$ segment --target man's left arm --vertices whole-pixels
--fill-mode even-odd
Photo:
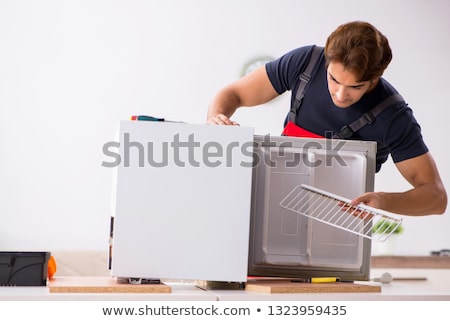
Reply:
[[[415,216],[420,216],[436,214],[443,214],[447,206],[447,196],[445,188],[442,182],[435,162],[430,153],[428,152],[423,155],[396,163],[397,168],[404,178],[411,184],[413,188],[404,192],[393,193],[387,192],[374,192],[366,193],[352,200],[353,204],[363,203],[367,205],[394,213]]]

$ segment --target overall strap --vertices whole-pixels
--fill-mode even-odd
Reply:
[[[347,139],[351,137],[354,133],[366,125],[372,123],[379,114],[389,106],[395,103],[400,102],[405,102],[400,94],[395,94],[388,97],[380,103],[370,110],[363,114],[360,118],[348,125],[342,127],[340,131],[331,138],[343,139]]]
[[[305,92],[306,86],[310,80],[312,76],[312,72],[315,66],[319,59],[321,53],[323,49],[322,47],[315,46],[310,57],[309,61],[307,66],[299,78],[300,79],[300,83],[296,93],[295,100],[293,104],[289,113],[288,120],[294,122],[295,122],[296,116],[301,104]]]

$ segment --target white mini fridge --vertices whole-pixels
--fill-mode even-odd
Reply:
[[[254,135],[252,128],[243,127],[144,121],[122,121],[119,126],[116,150],[109,150],[109,155],[114,158],[113,209],[111,224],[111,275],[118,278],[162,280],[169,279],[232,282],[245,282],[249,276],[301,277],[334,276],[349,280],[369,280],[371,240],[310,219],[281,207],[280,202],[296,185],[307,184],[350,198],[373,189],[374,182],[376,143],[370,142]]]

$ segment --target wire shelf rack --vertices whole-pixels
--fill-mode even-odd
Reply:
[[[280,203],[280,206],[296,213],[327,224],[335,227],[379,242],[383,242],[389,238],[402,224],[402,219],[391,217],[392,213],[364,205],[352,205],[350,200],[317,188],[304,184],[296,186]]]

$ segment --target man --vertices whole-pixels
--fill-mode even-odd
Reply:
[[[296,107],[296,92],[301,82],[300,78],[309,62],[314,46],[299,47],[220,90],[209,106],[207,124],[238,125],[231,117],[238,107],[255,106],[268,102],[288,90],[292,90],[291,109],[295,113],[291,121],[305,132],[310,133],[309,137],[328,137],[330,132],[336,133],[391,96],[399,93],[381,76],[393,57],[387,38],[369,23],[356,21],[339,26],[328,38],[324,49],[306,87],[304,96],[299,107]],[[416,216],[444,213],[447,205],[447,195],[435,163],[422,137],[420,127],[413,115],[411,110],[404,101],[394,101],[377,116],[375,120],[353,133],[349,139],[377,141],[377,172],[390,154],[400,173],[413,187],[408,191],[395,193],[377,192],[366,193],[352,200],[353,205],[361,203],[395,213]]]

